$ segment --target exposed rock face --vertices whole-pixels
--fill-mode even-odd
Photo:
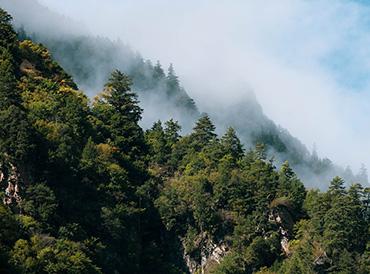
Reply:
[[[294,223],[290,213],[289,212],[285,207],[280,206],[271,209],[269,217],[269,220],[277,225],[278,225],[278,231],[280,235],[280,241],[281,247],[286,256],[289,256],[291,253],[289,249],[289,240],[290,236],[293,226]]]
[[[35,66],[27,60],[23,60],[20,66],[21,73],[22,72],[26,74],[34,74],[39,73],[35,68]]]
[[[220,264],[220,263],[226,254],[228,250],[228,246],[224,243],[216,244],[204,234],[201,237],[200,242],[196,244],[199,246],[200,254],[199,258],[195,259],[189,254],[184,253],[184,259],[188,268],[190,273],[208,273],[208,269],[212,267],[215,264]]]
[[[205,274],[216,264],[220,264],[230,248],[228,246],[225,242],[215,243],[205,232],[197,237],[193,245],[197,247],[197,255],[186,253],[185,250],[183,256],[190,273],[200,273]],[[294,223],[292,216],[287,207],[282,205],[278,205],[270,208],[269,219],[270,222],[276,224],[280,237],[281,248],[286,256],[290,256],[291,252],[289,249],[289,240],[292,235],[292,231]],[[264,230],[260,232],[264,235]]]
[[[14,203],[18,204],[19,206],[21,202],[20,189],[20,175],[17,169],[14,165],[10,163],[9,165],[10,167],[7,172],[5,167],[4,166],[0,166],[0,184],[4,184],[5,183],[7,187],[5,189],[5,195],[3,199],[3,203],[6,205],[10,205]]]

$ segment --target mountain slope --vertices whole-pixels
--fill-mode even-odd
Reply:
[[[133,80],[133,86],[139,97],[140,104],[144,111],[141,125],[148,129],[157,120],[165,121],[172,118],[179,121],[185,133],[189,132],[194,122],[199,116],[199,112],[195,103],[181,86],[172,66],[166,74],[158,61],[154,66],[150,61],[146,61],[121,41],[111,41],[106,38],[83,35],[84,31],[75,30],[76,23],[70,21],[65,23],[74,31],[69,32],[66,27],[61,27],[59,22],[63,17],[56,15],[35,2],[27,1],[30,11],[25,18],[25,11],[20,0],[1,0],[5,6],[11,8],[15,15],[21,38],[27,38],[27,33],[31,33],[30,38],[47,46],[55,58],[75,80],[81,89],[85,90],[91,97],[101,90],[111,71],[117,68],[130,75]],[[264,143],[267,147],[270,155],[274,155],[276,164],[280,165],[287,159],[296,170],[300,177],[307,185],[321,188],[325,188],[330,179],[336,175],[342,176],[349,182],[357,181],[367,184],[367,176],[365,168],[356,177],[348,167],[346,170],[334,164],[328,159],[320,159],[315,151],[311,154],[303,144],[286,130],[275,124],[272,120],[265,116],[261,107],[254,96],[249,94],[245,98],[235,105],[226,107],[221,105],[215,106],[208,111],[220,132],[224,132],[228,126],[234,127],[246,147],[253,147],[258,143]],[[43,14],[48,14],[47,21],[42,24],[42,19],[33,18],[36,13],[31,11],[43,10]],[[53,28],[53,32],[39,26],[47,25]],[[31,26],[27,22],[34,22]]]
[[[45,47],[28,40],[19,41],[11,25],[11,17],[0,8],[0,180],[2,203],[0,207],[0,272],[13,274],[90,273],[126,274],[147,273],[284,273],[369,273],[369,259],[370,189],[357,184],[345,189],[343,180],[337,177],[332,180],[328,191],[306,190],[287,161],[278,170],[267,157],[262,144],[247,152],[243,147],[234,129],[230,128],[219,138],[212,120],[206,114],[200,117],[189,135],[179,136],[180,125],[171,119],[165,123],[158,122],[145,132],[139,125],[142,113],[129,76],[118,70],[112,72],[103,89],[92,101],[82,92]]]

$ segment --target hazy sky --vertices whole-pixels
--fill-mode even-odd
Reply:
[[[51,9],[69,16],[87,26],[92,33],[110,37],[114,39],[119,37],[141,53],[146,58],[154,60],[158,59],[166,65],[173,62],[184,86],[201,108],[221,102],[226,104],[240,100],[249,88],[254,91],[266,114],[301,140],[310,148],[315,142],[320,153],[343,165],[350,164],[356,169],[362,163],[370,166],[370,10],[365,1],[322,1],[274,0],[268,1],[254,0],[154,0],[39,0]]]

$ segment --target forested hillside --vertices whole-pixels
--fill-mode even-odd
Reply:
[[[18,32],[20,40],[29,39],[44,45],[49,49],[53,56],[72,77],[79,87],[92,97],[98,93],[108,79],[110,72],[114,69],[118,69],[129,75],[133,83],[132,88],[138,95],[140,108],[143,108],[143,119],[139,122],[143,128],[148,129],[157,120],[165,121],[171,118],[179,122],[182,128],[182,133],[190,133],[193,124],[203,110],[199,108],[181,85],[172,65],[168,69],[162,67],[159,61],[152,62],[145,59],[121,41],[112,41],[106,38],[84,34],[78,24],[52,12],[35,1],[31,0],[25,2],[20,0],[1,0],[5,5],[13,10],[18,16],[17,20]],[[276,165],[281,166],[287,159],[296,171],[299,177],[309,186],[327,189],[328,183],[333,176],[339,175],[347,180],[347,186],[353,182],[368,183],[366,169],[362,168],[358,174],[354,174],[349,167],[345,169],[335,164],[330,159],[319,157],[316,151],[310,151],[296,138],[283,128],[277,125],[263,113],[262,109],[253,94],[248,94],[243,100],[232,106],[215,105],[207,110],[218,129],[217,133],[221,133],[231,126],[236,130],[245,148],[252,148],[259,143],[265,143],[267,154],[274,157]],[[43,14],[42,18],[38,17],[39,12]]]
[[[261,142],[252,149],[245,149],[232,126],[219,136],[210,117],[206,113],[200,116],[189,134],[183,135],[177,120],[157,121],[146,131],[139,124],[143,113],[129,75],[118,70],[111,71],[102,91],[92,101],[80,90],[72,78],[52,57],[48,49],[30,40],[19,40],[11,24],[11,16],[0,8],[0,178],[2,202],[0,206],[0,273],[227,273],[370,273],[370,190],[356,183],[347,188],[340,177],[332,178],[327,192],[305,188],[288,162],[277,168]],[[170,74],[163,77],[164,83],[168,83]]]
[[[148,60],[144,60],[139,54],[134,52],[127,46],[120,41],[113,42],[106,38],[87,36],[80,36],[68,35],[61,38],[34,33],[28,38],[26,32],[22,31],[19,39],[29,38],[42,43],[48,47],[55,57],[74,78],[81,88],[87,92],[91,96],[95,95],[103,85],[109,79],[109,72],[117,68],[129,75],[133,82],[132,89],[137,91],[140,101],[140,105],[144,110],[145,120],[143,126],[148,127],[154,122],[153,118],[165,120],[173,118],[179,121],[183,125],[187,127],[187,132],[192,128],[188,126],[196,120],[199,115],[198,110],[194,102],[188,95],[180,83],[172,64],[167,69],[163,68],[159,61],[154,64]]]

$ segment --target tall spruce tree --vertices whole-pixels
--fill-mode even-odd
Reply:
[[[178,122],[172,119],[169,120],[165,122],[165,127],[164,131],[167,142],[170,147],[171,147],[180,139],[180,135],[179,132],[181,131],[181,127]]]
[[[213,140],[215,140],[217,136],[215,132],[215,127],[210,118],[207,114],[204,114],[196,123],[195,128],[194,126],[193,131],[191,134],[192,143],[195,149],[199,150],[203,148]]]
[[[156,64],[153,68],[153,78],[156,80],[160,80],[164,79],[166,75],[165,74],[159,61],[158,60]]]
[[[13,29],[12,24],[11,26],[12,16],[10,15],[4,10],[0,8],[0,38],[1,36],[0,43],[0,47],[5,48],[11,51],[13,51],[15,47],[16,39],[16,33]]]
[[[238,160],[239,159],[243,156],[244,152],[243,147],[241,143],[239,138],[237,136],[235,130],[231,127],[229,127],[226,133],[222,136],[221,140],[221,144],[223,152],[224,153],[231,156],[234,161]]]
[[[170,64],[169,69],[168,67],[167,82],[167,91],[170,96],[174,94],[180,89],[179,82],[178,78],[174,70],[173,64]]]
[[[144,138],[144,134],[138,123],[141,118],[142,110],[138,104],[137,96],[131,89],[132,81],[127,75],[117,70],[112,72],[103,92],[94,105],[94,111],[99,119],[102,121],[103,133],[106,142],[108,140],[115,146],[119,148],[120,152],[134,160],[142,158],[146,151],[146,147]]]
[[[164,164],[166,161],[169,155],[169,147],[168,147],[163,127],[161,121],[156,121],[153,125],[151,129],[147,130],[145,136],[146,136],[146,140],[150,148],[150,154],[151,162],[158,164]]]
[[[279,181],[277,193],[277,196],[283,197],[287,197],[292,205],[292,209],[294,209],[296,214],[301,210],[305,198],[306,192],[303,183],[299,180],[297,176],[292,169],[287,160],[282,166],[279,172]]]
[[[344,180],[338,176],[336,176],[330,183],[328,192],[329,196],[334,197],[339,196],[343,196],[346,192],[344,184]]]

